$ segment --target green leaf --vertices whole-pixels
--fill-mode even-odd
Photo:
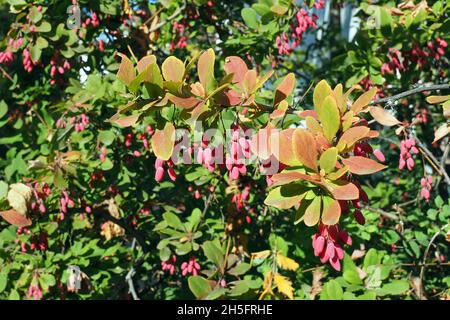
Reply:
[[[1,180],[0,181],[0,200],[4,199],[7,195],[8,191],[8,184],[5,182]]]
[[[39,60],[41,56],[42,52],[41,48],[38,47],[40,46],[35,45],[30,47],[30,54],[31,60],[35,62],[39,61]]]
[[[2,271],[0,274],[0,293],[4,291],[7,285],[8,275],[6,272]]]
[[[336,147],[333,147],[328,149],[324,152],[322,154],[319,161],[320,167],[321,169],[325,170],[326,173],[329,173],[335,169],[337,160],[338,151]]]
[[[216,245],[213,241],[206,241],[203,245],[202,247],[205,255],[209,261],[213,262],[217,267],[221,269],[223,265],[224,255],[221,248]]]
[[[3,99],[1,102],[0,100],[0,118],[2,118],[8,111],[8,106]]]
[[[202,299],[206,297],[211,291],[208,281],[204,278],[200,276],[190,276],[188,280],[188,284],[189,288],[194,295],[197,299]]]
[[[409,283],[405,280],[395,280],[391,282],[382,286],[381,289],[378,290],[378,294],[387,295],[400,295],[406,292],[409,288]]]
[[[250,264],[242,262],[243,263],[240,263],[235,267],[229,270],[228,273],[232,275],[237,276],[245,274],[249,269],[250,271],[251,266]]]
[[[343,290],[340,284],[335,280],[331,280],[325,284],[323,290],[324,291],[321,297],[321,299],[326,300],[341,300],[343,296]]]
[[[360,277],[355,264],[348,254],[345,254],[344,258],[343,267],[343,278],[348,282],[351,284],[358,285],[363,283]]]
[[[184,230],[184,226],[179,218],[174,213],[170,212],[167,212],[163,214],[163,217],[165,221],[166,221],[168,225],[176,229],[180,230]]]
[[[327,96],[323,101],[320,108],[316,108],[316,110],[318,117],[322,124],[325,137],[326,137],[329,142],[332,142],[340,126],[340,115],[335,99],[331,96]]]
[[[376,265],[378,262],[378,254],[376,250],[372,248],[370,249],[369,249],[364,258],[363,267],[366,271],[369,266]]]
[[[241,11],[241,15],[245,23],[249,28],[254,29],[258,29],[259,25],[258,18],[257,14],[255,10],[251,8],[243,8]]]
[[[111,145],[114,141],[115,137],[115,134],[111,131],[105,131],[101,130],[100,132],[99,130],[98,137],[99,141],[104,145],[107,146]]]
[[[325,80],[321,80],[316,86],[313,93],[313,99],[314,107],[316,111],[322,106],[322,102],[324,101],[327,96],[329,96],[332,91],[331,87],[329,85]]]

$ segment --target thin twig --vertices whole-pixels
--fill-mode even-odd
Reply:
[[[363,205],[362,208],[371,211],[375,213],[378,213],[383,216],[389,219],[394,220],[400,220],[400,218],[397,214],[392,212],[388,212],[378,208],[374,208],[369,206]]]
[[[442,176],[443,176],[446,181],[447,185],[450,186],[450,178],[445,170],[440,163],[435,157],[428,149],[417,137],[413,136],[416,141],[416,142],[420,149],[422,149],[425,154],[431,159],[434,164],[439,170],[435,170]]]
[[[402,98],[426,91],[430,91],[441,90],[450,89],[450,84],[434,84],[432,85],[424,85],[392,96],[376,100],[371,101],[368,105],[372,105],[388,103],[395,101]]]
[[[129,291],[131,294],[134,300],[140,300],[139,296],[137,294],[135,289],[134,284],[132,277],[135,275],[136,271],[134,267],[133,265],[125,277],[129,287]],[[133,238],[133,239],[131,248],[133,252],[137,241],[136,238]]]
[[[174,19],[179,15],[183,12],[182,11],[186,8],[186,1],[183,1],[183,4],[170,16],[166,19],[158,23],[154,26],[150,28],[148,32],[150,33],[156,31],[162,27],[166,24]]]

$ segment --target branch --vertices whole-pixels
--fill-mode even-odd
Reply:
[[[426,91],[430,91],[441,90],[450,89],[450,84],[437,84],[435,85],[423,85],[418,87],[398,94],[388,97],[376,100],[371,101],[368,105],[373,105],[386,103],[390,103],[399,99],[413,95],[422,92]]]
[[[448,223],[445,225],[436,232],[431,239],[425,251],[419,278],[420,279],[419,283],[421,288],[422,288],[421,292],[423,295],[423,279],[425,271],[426,265],[426,261],[428,257],[429,251],[431,247],[431,246],[435,240],[443,230],[450,226],[450,223]],[[418,297],[421,299],[425,298],[424,296],[420,296],[422,297]]]
[[[168,23],[174,19],[179,15],[183,12],[182,11],[186,8],[186,1],[183,1],[183,4],[170,16],[166,19],[158,23],[154,26],[151,28],[150,28],[148,32],[150,33],[158,30],[166,24]]]
[[[363,205],[362,208],[373,212],[376,213],[378,213],[383,216],[389,219],[394,220],[400,220],[400,218],[397,214],[392,212],[388,212],[378,208],[374,208],[369,206]]]
[[[428,149],[416,136],[412,135],[416,141],[416,142],[419,147],[431,160],[434,164],[433,166],[435,166],[440,176],[443,176],[448,186],[450,186],[450,178],[444,167],[441,164]]]
[[[135,289],[132,277],[135,275],[136,271],[133,265],[130,270],[127,274],[125,278],[127,282],[129,287],[129,291],[131,294],[134,300],[140,300],[140,299],[137,294]],[[136,242],[137,242],[136,238],[133,238],[132,247],[132,251],[134,250]]]

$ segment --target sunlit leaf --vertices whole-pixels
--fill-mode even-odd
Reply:
[[[131,60],[123,54],[119,53],[118,54],[122,59],[117,75],[117,78],[122,81],[125,85],[128,85],[132,82],[135,77],[135,73],[134,66]]]
[[[307,167],[317,172],[317,162],[318,154],[316,142],[313,135],[309,132],[303,129],[296,129],[293,134],[293,141],[294,152],[298,160]]]
[[[379,163],[369,158],[364,157],[360,156],[353,156],[346,159],[341,160],[345,165],[349,167],[349,171],[355,174],[361,175],[365,175],[374,173],[384,169],[386,166]]]
[[[174,56],[170,56],[163,62],[162,67],[161,66],[163,76],[165,80],[165,81],[182,82],[185,69],[184,63],[180,60]]]
[[[391,126],[396,125],[400,123],[400,121],[398,120],[392,115],[384,109],[380,107],[370,107],[369,109],[370,113],[375,120],[379,123],[385,126]]]
[[[338,201],[330,197],[324,196],[323,199],[322,221],[325,225],[334,225],[338,223],[341,213],[341,208]]]
[[[325,136],[330,143],[334,138],[340,126],[340,116],[339,111],[337,107],[335,99],[331,96],[327,96],[323,101],[320,108],[316,108],[317,115],[323,127],[323,131]]]
[[[337,148],[333,147],[332,147],[323,152],[319,160],[320,168],[325,170],[326,174],[334,170],[336,166],[338,152]]]
[[[174,148],[175,138],[175,128],[173,124],[169,122],[167,122],[163,130],[156,130],[152,138],[151,142],[152,148],[157,158],[165,161],[169,160],[172,154]]]
[[[357,114],[372,101],[375,96],[377,92],[377,88],[373,87],[372,89],[364,93],[360,96],[359,96],[357,100],[352,103],[351,110],[356,114]]]

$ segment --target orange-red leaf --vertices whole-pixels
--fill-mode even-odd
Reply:
[[[275,146],[275,141],[272,140],[271,142],[273,146],[272,148],[272,152],[279,161],[284,164],[288,166],[299,166],[303,164],[297,159],[294,151],[293,144],[293,134],[295,130],[293,127],[288,129],[284,130],[279,133],[278,146]]]
[[[134,80],[135,76],[135,72],[133,64],[130,59],[123,54],[119,53],[118,54],[122,59],[117,75],[117,78],[122,81],[125,85],[128,85]]]
[[[351,183],[344,181],[339,181],[335,183],[331,183],[329,182],[324,184],[324,186],[328,189],[335,199],[340,200],[351,200],[358,199],[359,197],[359,189],[352,183]]]
[[[291,95],[295,87],[296,82],[294,73],[289,73],[276,88],[275,95],[274,105],[276,105]]]
[[[330,197],[329,197],[324,196],[323,199],[322,222],[326,225],[334,225],[338,223],[341,213],[341,208],[338,201]]]
[[[169,93],[165,94],[171,102],[177,107],[179,107],[185,109],[191,109],[193,108],[201,102],[202,101],[194,97],[185,97],[187,98],[182,97],[178,97]]]
[[[400,123],[401,122],[388,112],[382,108],[380,107],[370,107],[369,111],[373,118],[379,123],[385,126],[391,126],[396,125]]]
[[[117,124],[122,127],[126,127],[133,126],[137,121],[139,117],[139,114],[135,115],[133,115],[124,117],[116,118],[111,118],[111,121]]]
[[[214,90],[215,84],[214,71],[215,55],[214,50],[210,48],[207,51],[203,52],[199,58],[197,67],[199,79],[206,92],[208,93]]]
[[[386,166],[379,163],[369,158],[367,158],[359,156],[353,156],[346,159],[342,159],[343,163],[349,167],[349,171],[352,173],[360,175],[365,175],[374,173],[384,169]]]
[[[18,227],[26,227],[31,225],[32,223],[31,219],[30,219],[24,215],[21,214],[14,210],[8,210],[6,211],[1,211],[0,214],[3,218],[5,220],[9,223]]]
[[[156,64],[157,60],[155,55],[149,55],[144,57],[137,63],[137,67],[138,73],[142,73],[150,64]]]
[[[303,129],[295,129],[293,136],[293,146],[294,152],[298,160],[304,165],[312,170],[317,171],[317,165],[318,153],[316,141],[313,136],[310,132]]]
[[[235,83],[240,83],[243,81],[244,77],[248,70],[248,68],[246,64],[240,57],[234,56],[230,56],[225,59],[224,69],[227,74],[233,74],[232,82]]]
[[[371,129],[365,126],[357,126],[355,127],[349,128],[348,130],[343,133],[338,142],[337,147],[339,151],[352,147],[357,141],[366,137],[370,130]]]
[[[278,173],[272,176],[272,180],[274,181],[274,185],[282,185],[297,181],[299,181],[303,180],[315,183],[320,183],[320,181],[314,177],[306,174],[295,171],[289,171],[291,172],[286,172]]]
[[[372,101],[377,91],[377,87],[373,87],[372,89],[364,93],[352,104],[351,109],[353,111],[355,115],[357,114]]]

